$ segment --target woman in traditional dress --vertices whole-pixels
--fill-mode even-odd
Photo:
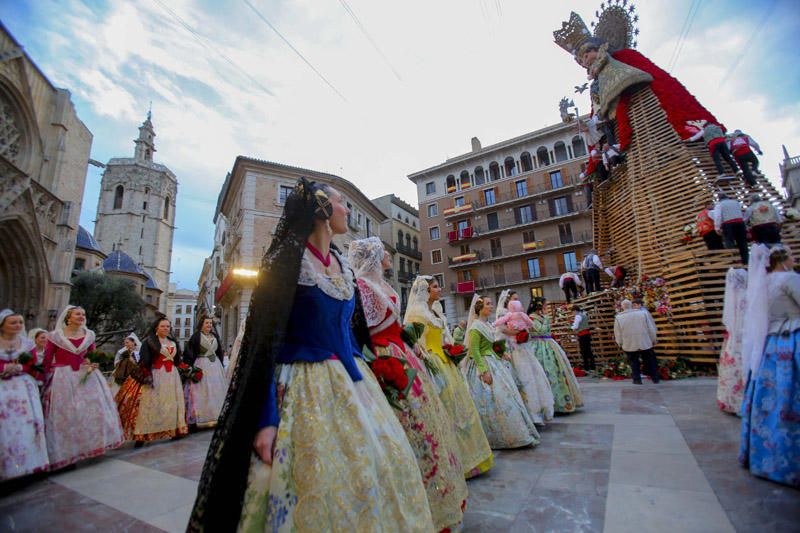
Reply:
[[[140,351],[139,371],[130,376],[117,393],[116,398],[126,437],[139,443],[183,436],[189,433],[186,420],[185,401],[179,368],[182,361],[180,349],[176,340],[169,335],[171,327],[169,319],[161,315],[148,330],[149,334],[142,344]]]
[[[95,348],[93,331],[85,327],[86,318],[84,308],[70,305],[66,307],[57,320],[56,327],[49,335],[43,362],[46,382],[43,397],[48,452],[52,469],[57,469],[87,458],[99,456],[123,443],[123,435],[119,416],[106,380],[95,364],[91,364],[86,357],[87,353]]]
[[[794,487],[800,487],[800,274],[794,272],[794,261],[789,249],[779,244],[769,249],[762,244],[752,246],[748,271],[747,305],[746,312],[747,326],[743,341],[743,370],[748,378],[742,412],[742,439],[739,459],[754,475]]]
[[[112,374],[112,381],[110,387],[112,395],[116,395],[120,388],[131,374],[135,372],[138,367],[139,355],[141,344],[136,334],[132,332],[123,340],[123,347],[116,353],[114,361],[114,370]]]
[[[490,299],[476,294],[472,299],[465,341],[469,356],[461,362],[461,370],[468,385],[486,435],[493,449],[516,448],[539,444],[539,434],[521,396],[514,378],[510,355],[506,352],[498,355],[493,348],[496,334],[495,329],[488,319],[494,309]]]
[[[32,352],[35,347],[34,342],[25,336],[23,317],[9,309],[0,311],[0,421],[0,481],[48,469],[49,462],[45,434],[45,423],[37,383],[29,373],[36,360]]]
[[[199,323],[199,327],[186,343],[184,355],[184,362],[190,366],[195,366],[202,371],[202,379],[196,383],[189,378],[185,387],[187,407],[187,420],[190,425],[194,425],[198,428],[210,428],[215,426],[225,399],[227,387],[222,359],[223,355],[222,344],[213,326],[213,318],[206,316]]]
[[[42,363],[44,358],[44,354],[47,343],[47,331],[42,328],[33,328],[28,333],[29,339],[34,342],[34,347],[30,353],[37,357],[37,363]]]
[[[460,461],[466,478],[471,478],[489,470],[493,464],[493,455],[469,390],[456,364],[443,351],[443,335],[447,337],[448,344],[453,344],[439,300],[441,289],[435,279],[429,276],[418,276],[412,287],[403,324],[424,324],[424,330],[418,345],[421,349],[422,356],[435,370],[434,380],[438,383],[439,396],[455,426]]]
[[[376,356],[396,357],[418,372],[405,399],[399,401],[395,412],[403,427],[414,451],[420,468],[436,530],[457,530],[462,521],[467,489],[458,455],[453,423],[440,400],[425,366],[401,337],[399,297],[392,287],[383,279],[383,271],[391,267],[391,258],[378,236],[350,242],[348,259],[355,272],[360,296],[373,350]]]
[[[571,413],[584,404],[578,383],[568,358],[561,346],[552,338],[550,330],[550,318],[543,313],[543,304],[536,300],[532,305],[533,311],[530,316],[534,323],[530,330],[532,334],[529,341],[534,354],[541,364],[548,378],[554,399],[554,413]]]
[[[722,322],[726,329],[719,361],[718,372],[717,403],[720,409],[726,412],[739,415],[741,408],[744,394],[745,384],[742,372],[742,340],[744,332],[747,282],[747,270],[731,268],[727,271]]]
[[[346,233],[348,210],[340,192],[301,179],[286,200],[284,211],[264,260],[250,307],[245,334],[225,406],[212,440],[189,526],[190,531],[330,531],[382,531],[431,532],[434,528],[423,482],[411,446],[372,372],[361,357],[361,348],[350,326],[357,299],[353,272],[332,243],[332,236]]]
[[[508,351],[511,356],[513,365],[523,398],[530,414],[536,424],[544,424],[553,419],[554,409],[554,398],[547,375],[534,353],[533,346],[526,330],[518,330],[505,326],[497,329],[497,338],[506,341]],[[502,292],[498,301],[496,318],[500,319],[507,311],[508,303],[519,299],[517,293],[506,289]]]

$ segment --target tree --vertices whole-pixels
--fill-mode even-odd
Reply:
[[[96,343],[98,347],[116,337],[120,337],[132,331],[143,331],[145,327],[145,302],[137,292],[135,283],[131,280],[107,275],[102,272],[88,272],[80,272],[72,278],[72,288],[70,299],[71,305],[79,305],[85,309],[88,326],[95,331],[97,338]]]

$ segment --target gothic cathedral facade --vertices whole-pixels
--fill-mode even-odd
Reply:
[[[139,128],[139,135],[135,142],[134,158],[112,158],[107,164],[102,179],[100,196],[98,201],[94,237],[101,248],[107,253],[119,250],[124,251],[148,274],[152,277],[157,287],[166,293],[169,281],[174,229],[176,199],[178,183],[175,175],[165,166],[153,161],[155,150],[155,133],[149,112],[147,118]],[[161,312],[166,312],[166,298],[162,298],[159,307]]]

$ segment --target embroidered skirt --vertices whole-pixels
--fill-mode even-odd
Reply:
[[[531,337],[528,343],[531,345],[531,349],[543,368],[549,381],[554,400],[554,412],[559,413],[571,413],[584,404],[578,383],[568,358],[566,354],[558,343],[552,338]]]
[[[402,408],[393,410],[404,429],[415,455],[421,472],[436,531],[440,531],[446,528],[456,531],[463,519],[463,507],[468,493],[462,467],[459,460],[454,425],[437,394],[423,364],[410,349],[391,343],[386,347],[375,346],[375,354],[379,356],[391,356],[406,360],[411,367],[417,370],[417,376],[409,391],[407,399],[399,401]]]
[[[119,416],[106,380],[98,369],[87,374],[86,367],[82,367],[77,371],[68,366],[55,367],[50,383],[46,388],[44,396],[45,432],[51,469],[61,468],[84,459],[104,454],[108,450],[118,447],[123,441],[123,434]]]
[[[733,414],[740,415],[744,394],[745,386],[742,373],[741,334],[731,336],[726,332],[724,336],[721,354],[719,359],[718,370],[717,404],[720,409]]]
[[[0,449],[0,481],[48,469],[49,463],[45,433],[45,424],[38,386],[33,378],[26,374],[22,374],[6,379],[0,380]]]
[[[336,531],[381,532],[397,531],[426,533],[434,530],[425,490],[415,458],[404,432],[370,370],[361,360],[357,361],[364,379],[357,383],[353,382],[339,361],[330,360],[318,363],[295,363],[276,367],[280,420],[272,466],[267,465],[253,454],[239,527],[242,532]]]
[[[185,386],[187,420],[189,424],[196,424],[198,428],[210,428],[215,426],[227,393],[227,382],[225,376],[225,371],[221,362],[217,359],[212,362],[208,357],[198,357],[194,365],[203,371],[203,377],[200,382],[194,383],[188,380]]]
[[[189,434],[186,419],[185,400],[179,372],[174,368],[169,372],[164,367],[152,369],[153,385],[143,385],[131,378],[127,379],[115,397],[127,439],[146,442]]]
[[[468,358],[461,362],[462,372],[470,390],[484,430],[492,449],[517,448],[539,443],[539,435],[534,423],[521,397],[514,378],[511,364],[507,361],[491,356],[485,358],[494,383],[488,385],[480,379],[480,373],[473,359]]]
[[[506,337],[508,348],[512,358],[512,363],[519,382],[519,388],[526,406],[535,423],[543,424],[553,419],[554,413],[554,396],[547,375],[534,353],[531,341],[519,344],[512,338]]]

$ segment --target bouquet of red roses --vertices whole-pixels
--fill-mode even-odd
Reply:
[[[458,365],[461,361],[466,355],[466,348],[462,345],[458,345],[444,344],[442,347],[446,355],[452,360],[455,365]]]
[[[529,334],[527,330],[522,330],[517,333],[515,337],[517,344],[523,344],[529,341]]]
[[[199,383],[203,378],[203,371],[199,367],[193,366],[190,371],[188,376],[192,383]]]
[[[498,357],[502,357],[507,352],[506,341],[504,340],[496,340],[492,345],[492,350],[496,353]]]
[[[198,383],[202,380],[203,376],[203,371],[199,368],[195,366],[190,366],[184,362],[181,362],[177,367],[181,378],[183,382],[190,381],[193,383]]]
[[[404,361],[396,357],[386,356],[376,356],[369,350],[365,347],[364,354],[372,371],[380,385],[389,403],[396,409],[401,410],[400,400],[405,399],[417,373],[416,369],[407,367]]]

